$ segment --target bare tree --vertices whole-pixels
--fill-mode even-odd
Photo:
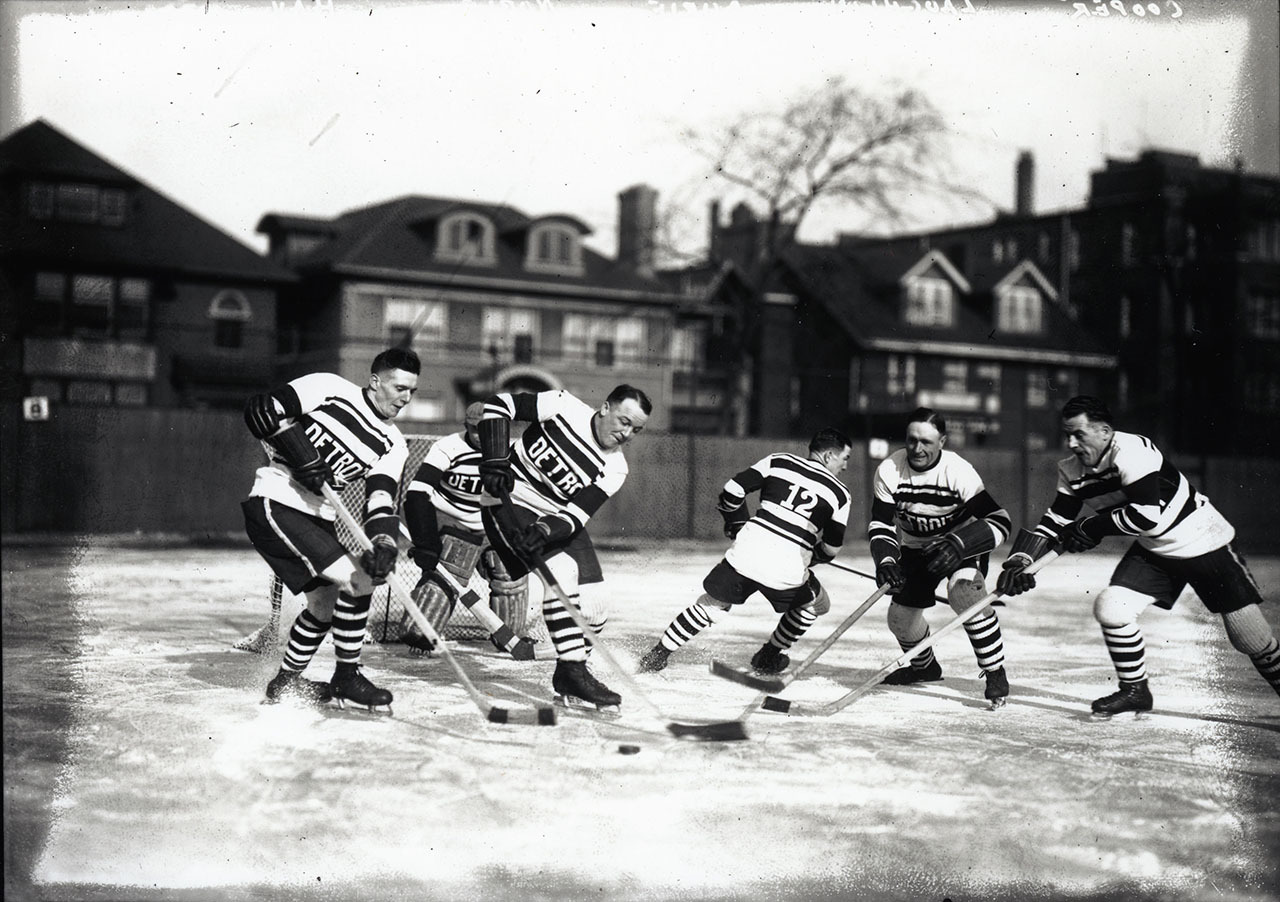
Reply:
[[[821,203],[857,210],[885,224],[899,226],[908,219],[911,207],[930,195],[974,194],[946,179],[945,124],[940,112],[918,90],[902,89],[883,95],[869,93],[833,77],[817,91],[796,99],[779,110],[746,114],[726,126],[709,131],[685,129],[683,140],[713,165],[711,175],[758,213],[762,230],[749,259],[734,261],[743,267],[743,275],[760,289],[812,210]],[[742,316],[732,339],[745,369],[749,367],[757,337],[752,327],[754,317]],[[744,409],[743,386],[734,386],[726,409]]]

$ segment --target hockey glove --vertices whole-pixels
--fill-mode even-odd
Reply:
[[[993,549],[995,544],[995,535],[984,520],[972,520],[926,546],[924,553],[926,570],[931,576],[940,577],[948,576],[960,567],[963,561]]]
[[[1110,534],[1109,527],[1111,522],[1109,517],[1095,516],[1089,516],[1071,523],[1061,535],[1061,542],[1063,550],[1069,553],[1081,553],[1095,548],[1103,538]]]
[[[878,585],[887,585],[889,589],[888,594],[895,594],[905,588],[906,578],[898,559],[891,558],[885,558],[877,564],[875,577]]]
[[[721,515],[724,522],[724,534],[730,541],[734,539],[751,516],[750,510],[746,502],[732,508],[725,507],[725,499],[722,497],[716,508]]]
[[[282,416],[278,409],[274,398],[268,394],[258,394],[250,397],[247,402],[244,411],[244,419],[249,430],[256,439],[263,440],[278,432],[282,424]]]
[[[1013,596],[1022,594],[1036,586],[1035,576],[1022,572],[1051,547],[1050,538],[1022,528],[1016,538],[1010,555],[1002,565],[1002,570],[997,580],[997,592],[1002,595]]]
[[[395,568],[398,551],[397,543],[393,538],[384,534],[380,534],[372,537],[373,548],[362,553],[360,560],[360,564],[365,573],[375,580],[384,580]]]
[[[299,466],[290,466],[293,479],[313,493],[320,494],[324,484],[331,481],[333,475],[328,463],[321,458],[317,457],[313,461]]]
[[[510,492],[514,485],[514,475],[509,459],[488,460],[482,461],[479,466],[481,481],[486,492],[495,497],[501,497]]]
[[[550,527],[542,520],[537,520],[527,526],[515,536],[512,544],[514,548],[521,556],[528,557],[540,556],[550,538]]]
[[[836,555],[827,551],[825,543],[820,538],[813,547],[812,562],[816,564],[821,564],[828,563],[834,559]]]

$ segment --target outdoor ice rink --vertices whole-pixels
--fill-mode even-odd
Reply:
[[[987,711],[969,644],[959,629],[936,648],[947,679],[921,688],[878,689],[832,717],[806,718],[759,712],[747,720],[748,742],[677,741],[597,659],[592,667],[626,699],[618,721],[564,715],[555,727],[493,725],[483,721],[441,657],[414,658],[401,646],[366,646],[366,672],[395,693],[394,717],[259,704],[279,657],[231,649],[267,615],[267,570],[250,548],[149,547],[118,542],[63,549],[5,548],[3,602],[6,898],[28,900],[630,900],[1184,900],[1277,900],[1280,894],[1280,700],[1227,642],[1220,622],[1188,594],[1171,613],[1152,609],[1143,619],[1156,711],[1145,719],[1090,720],[1089,700],[1112,690],[1114,675],[1090,611],[1121,546],[1061,560],[1042,572],[1039,589],[1000,608],[1013,695],[1004,710]],[[602,547],[612,617],[606,637],[618,656],[632,663],[690,600],[723,548],[708,542]],[[636,678],[667,715],[682,722],[736,719],[756,692],[710,675],[711,658],[743,665],[777,620],[758,597],[673,657],[667,672]],[[897,656],[881,601],[784,695],[809,702],[833,700]],[[482,643],[456,644],[463,666],[496,702],[511,707],[550,702],[551,661],[514,662]],[[834,604],[792,653],[798,662],[874,589],[867,580],[823,566]],[[1252,559],[1271,623],[1280,623],[1280,559]],[[327,679],[334,653],[327,641],[308,674]],[[866,555],[850,551],[840,561],[867,569]],[[938,606],[928,615],[935,628],[953,615]],[[619,743],[640,744],[638,755],[618,754]]]

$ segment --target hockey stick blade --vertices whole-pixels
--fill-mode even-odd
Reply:
[[[705,741],[716,741],[723,742],[748,740],[748,736],[743,723],[739,721],[728,721],[723,722],[704,724],[684,724],[671,722],[666,725],[669,732],[678,738]]]
[[[512,724],[532,724],[548,726],[557,724],[557,716],[554,708],[547,706],[541,706],[534,710],[524,709],[513,711],[495,706],[490,708],[487,718],[490,722]]]
[[[773,693],[779,692],[788,685],[787,681],[779,677],[765,678],[733,667],[716,660],[712,660],[710,666],[711,673],[726,680],[764,692]]]

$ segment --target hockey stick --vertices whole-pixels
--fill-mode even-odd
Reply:
[[[480,597],[470,586],[463,586],[457,578],[441,564],[437,564],[435,573],[441,577],[457,595],[458,599],[489,633],[492,642],[510,654],[515,660],[534,660],[533,641],[523,637],[517,637],[511,629]]]
[[[666,729],[675,736],[711,741],[735,741],[748,739],[742,723],[738,720],[703,724],[683,724],[672,721],[646,694],[628,671],[622,667],[607,646],[597,635],[581,612],[564,591],[541,555],[534,553],[525,556],[549,591],[555,594],[570,617],[583,633],[585,637],[626,684],[629,691],[633,692],[660,720],[665,721]],[[509,493],[505,491],[500,495],[502,503],[511,507]]]
[[[828,716],[841,710],[879,685],[884,678],[899,667],[908,665],[912,658],[933,647],[944,636],[966,623],[991,606],[1002,594],[996,591],[990,593],[913,647],[892,660],[874,675],[861,685],[829,703],[809,706],[792,704],[789,700],[768,696],[762,706],[767,710],[786,713]],[[1027,575],[1033,575],[1057,557],[1060,552],[1050,551],[1030,565],[1022,572]]]
[[[880,587],[854,611],[791,672],[780,677],[762,678],[750,673],[713,660],[711,664],[711,672],[718,676],[767,693],[778,693],[801,675],[823,654],[877,602],[887,593],[889,586]],[[765,701],[763,696],[750,705],[743,713],[744,717]]]
[[[386,582],[424,636],[434,642],[454,672],[459,682],[475,704],[490,722],[547,725],[554,725],[556,721],[555,710],[548,706],[531,709],[510,710],[491,704],[470,679],[448,647],[413,600],[410,592],[398,575],[393,571],[386,576]],[[373,550],[373,544],[337,493],[329,484],[323,483],[321,492],[335,509],[338,516],[363,551]]]
[[[822,562],[838,569],[862,577],[876,581],[876,576],[872,573],[867,572],[849,566],[838,563],[833,560]],[[949,600],[944,594],[935,594],[934,598],[936,601],[949,604]]]
[[[270,584],[270,599],[271,609],[268,622],[233,644],[234,649],[259,654],[278,645],[282,603],[283,583],[273,573]]]

